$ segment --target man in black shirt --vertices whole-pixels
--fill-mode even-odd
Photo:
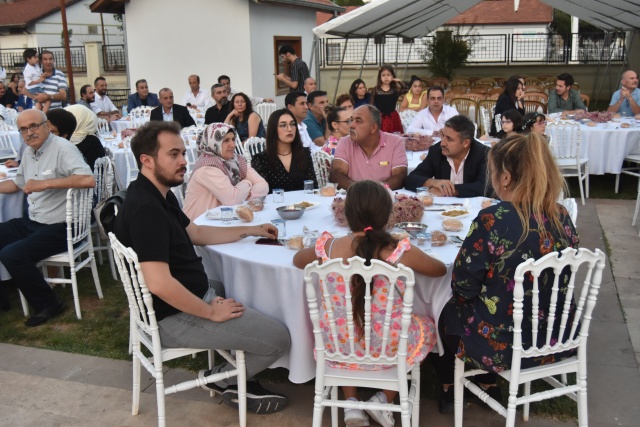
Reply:
[[[226,97],[226,88],[224,84],[220,83],[215,83],[211,89],[211,97],[217,103],[205,111],[205,124],[218,123],[223,123],[225,120],[229,113],[229,104]]]
[[[235,301],[218,296],[210,286],[200,259],[196,254],[193,245],[203,245],[228,243],[250,236],[277,238],[277,230],[270,224],[233,227],[211,227],[194,225],[182,212],[174,195],[169,188],[183,183],[186,170],[185,146],[176,123],[171,122],[153,121],[139,129],[131,144],[140,172],[138,178],[129,186],[126,199],[115,225],[115,234],[122,243],[136,251],[148,288],[152,294],[162,342],[166,347],[220,348],[244,350],[246,354],[246,367],[248,379],[267,368],[287,352],[290,346],[289,332],[282,324]],[[247,410],[257,413],[271,413],[283,409],[287,402],[287,397],[264,390],[255,380],[247,382]],[[226,404],[237,405],[236,377],[208,385],[207,389],[222,395]],[[211,371],[200,371],[199,379],[235,368],[226,363],[217,366]]]

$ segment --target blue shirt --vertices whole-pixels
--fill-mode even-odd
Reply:
[[[634,114],[632,110],[628,99],[625,99],[621,104],[617,112],[621,114],[625,114],[628,116],[633,116]],[[636,104],[640,105],[640,89],[636,88],[631,94],[631,96],[636,103]],[[611,106],[615,105],[620,99],[621,90],[618,90],[613,94],[610,105]]]
[[[173,107],[171,107],[171,109],[169,113],[166,113],[163,107],[161,105],[163,117],[163,121],[173,121]]]
[[[321,122],[318,122],[312,112],[308,111],[307,117],[305,118],[303,122],[307,127],[307,131],[312,141],[316,139],[316,138],[320,137],[324,138],[327,125],[326,119],[323,118]]]

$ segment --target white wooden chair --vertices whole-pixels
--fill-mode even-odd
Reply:
[[[239,426],[246,427],[246,368],[244,351],[235,350],[235,359],[229,352],[222,350],[214,350],[236,368],[226,372],[214,374],[202,379],[196,379],[182,382],[169,387],[164,386],[163,362],[185,356],[189,356],[201,352],[208,352],[210,369],[213,362],[213,351],[208,349],[182,348],[172,348],[162,347],[151,294],[148,289],[136,254],[131,248],[127,248],[119,242],[113,233],[109,234],[116,262],[128,301],[130,310],[130,335],[132,343],[133,367],[132,415],[138,415],[140,396],[140,364],[156,379],[156,388],[158,419],[158,425],[162,427],[166,425],[165,410],[165,395],[187,390],[213,382],[220,381],[232,376],[237,376],[238,390]],[[141,344],[151,353],[152,357],[147,357],[142,351]]]
[[[113,162],[109,157],[105,156],[96,160],[94,166],[94,177],[96,181],[96,185],[94,188],[94,202],[95,206],[105,201],[113,195],[115,186],[115,178]],[[94,240],[94,252],[101,266],[103,262],[102,257],[102,251],[107,251],[107,254],[113,279],[117,281],[117,275],[111,249],[109,239],[103,247],[97,224],[93,221],[91,228]]]
[[[104,119],[98,117],[97,122],[98,135],[102,137],[108,134],[110,134],[111,130],[108,121]]]
[[[636,177],[638,178],[638,194],[635,207],[634,214],[632,220],[632,226],[635,226],[640,209],[640,155],[634,154],[630,154],[625,157],[624,161],[633,164],[628,167],[623,167],[621,173]],[[615,192],[618,193],[619,186],[619,182],[620,174],[617,174],[616,177],[615,188]]]
[[[240,139],[237,133],[236,132],[235,139],[236,146],[235,149],[235,153],[246,157],[245,154],[244,144]]]
[[[574,226],[575,227],[577,227],[578,206],[575,200],[575,198],[567,198],[560,200],[560,202],[567,210]]]
[[[463,427],[463,395],[464,387],[468,389],[506,419],[506,427],[515,426],[516,410],[517,405],[523,405],[523,420],[529,420],[529,403],[565,395],[578,403],[578,423],[580,427],[588,426],[587,387],[587,341],[592,314],[600,287],[605,261],[605,254],[598,249],[593,252],[583,249],[566,248],[560,255],[556,252],[552,252],[537,260],[530,258],[516,267],[513,311],[514,327],[511,369],[497,373],[509,383],[509,401],[507,409],[468,379],[487,372],[478,369],[466,371],[464,363],[456,357],[454,391],[455,427]],[[532,317],[532,336],[522,336],[523,303],[525,291],[532,304],[532,312],[538,313],[539,307],[538,280],[542,272],[550,268],[555,276],[553,283],[551,305],[544,320],[549,326],[559,322],[559,339],[552,344],[552,326],[546,330],[544,344],[538,346],[538,316]],[[557,362],[525,369],[521,369],[521,362],[523,358],[542,357],[573,349],[577,350],[576,355]],[[560,292],[559,281],[560,272],[567,267],[571,270],[571,277],[568,284],[565,304],[561,307],[556,307],[558,294]],[[541,378],[555,389],[530,394],[530,382]],[[576,272],[583,263],[587,265],[586,277],[581,290],[575,287]],[[573,322],[568,322],[571,309],[569,302],[575,293],[578,297]],[[533,278],[532,291],[524,288],[523,283],[526,273],[530,273]],[[576,385],[567,384],[566,377],[567,373],[576,373]],[[524,395],[518,398],[518,388],[524,383]],[[523,349],[523,341],[534,343],[529,348]],[[562,375],[562,381],[555,379],[556,375]]]
[[[270,116],[277,108],[276,104],[274,103],[261,102],[255,106],[255,110],[262,120],[265,130]]]
[[[589,198],[589,159],[581,154],[581,150],[580,125],[576,123],[551,123],[547,125],[546,132],[551,137],[550,148],[558,167],[565,177],[578,177],[582,205],[585,205],[585,197]]]
[[[248,138],[244,146],[245,156],[250,164],[252,157],[266,149],[266,142],[265,138],[256,137]]]
[[[404,111],[399,113],[399,114],[403,128],[404,131],[406,132],[417,113],[417,112],[413,110],[408,109]]]
[[[316,361],[316,375],[313,422],[313,427],[321,427],[324,407],[331,407],[333,427],[338,427],[338,408],[355,409],[387,410],[401,413],[402,427],[417,427],[419,423],[420,387],[420,364],[407,366],[407,345],[408,329],[410,324],[414,294],[413,287],[415,283],[414,274],[412,270],[400,264],[396,268],[380,260],[372,260],[370,265],[366,267],[364,258],[352,257],[344,264],[342,259],[334,259],[320,265],[317,260],[305,267],[304,276],[306,293],[315,341]],[[332,273],[336,273],[343,277],[345,284],[349,284],[353,275],[360,275],[366,284],[370,284],[374,276],[381,275],[387,277],[389,281],[387,309],[383,324],[383,348],[379,357],[372,356],[368,344],[364,356],[357,356],[355,352],[356,345],[351,298],[350,286],[345,286],[345,306],[341,307],[346,313],[348,328],[350,354],[343,354],[344,347],[338,343],[335,312],[336,308],[329,292],[327,276]],[[400,405],[338,400],[338,390],[339,386],[354,386],[399,391]],[[399,278],[404,279],[405,285],[401,325],[402,325],[398,350],[394,357],[386,356],[390,342],[389,338],[394,294],[397,290],[396,283]],[[370,371],[342,369],[328,366],[326,362],[342,362],[366,364],[381,364],[390,365],[389,369]],[[371,287],[366,285],[364,337],[367,343],[372,333],[371,308]],[[334,341],[330,343],[325,343],[320,326],[320,316],[319,307],[322,303],[327,309],[328,319]],[[324,281],[323,293],[317,297],[317,279]],[[325,344],[333,344],[333,350],[328,350]],[[407,382],[410,377],[411,382],[410,387]]]
[[[332,161],[332,157],[327,153],[321,150],[317,150],[311,154],[312,160],[317,182],[318,184],[318,188],[323,188],[329,181],[329,177],[331,166]]]
[[[9,159],[16,159],[18,155],[10,137],[8,130],[4,130],[0,129],[0,160]]]
[[[151,112],[155,107],[144,106],[140,106],[135,108],[129,112],[131,124],[131,128],[137,129],[138,128],[149,121]]]
[[[479,107],[479,121],[481,128],[481,136],[487,134],[491,131],[491,113],[485,106],[481,105]]]
[[[98,297],[102,300],[103,296],[99,279],[92,241],[90,234],[90,220],[92,212],[92,199],[93,189],[89,188],[69,189],[67,193],[66,214],[67,236],[67,250],[42,260],[40,264],[45,280],[50,284],[62,284],[71,283],[77,319],[82,319],[77,284],[77,278],[76,273],[82,268],[90,266]],[[63,277],[49,278],[47,272],[47,266],[70,267],[70,279]],[[28,316],[28,307],[23,299],[23,310]],[[82,260],[83,254],[88,256]]]
[[[124,147],[124,151],[126,162],[126,175],[125,188],[128,188],[131,182],[136,181],[139,171],[135,157],[130,148],[130,144],[132,137],[127,137],[123,142]]]
[[[502,114],[499,113],[494,115],[494,120],[496,131],[496,133],[499,133],[501,130],[502,132],[502,124],[501,120]]]

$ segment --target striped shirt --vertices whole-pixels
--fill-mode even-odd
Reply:
[[[45,93],[51,95],[55,95],[62,90],[68,90],[68,87],[64,73],[57,69],[54,69],[54,73],[49,77],[42,82],[42,86]],[[53,100],[55,101],[51,101],[50,109],[62,108],[62,101],[58,100]]]
[[[297,91],[303,91],[304,82],[310,75],[308,68],[305,62],[300,59],[301,58],[296,58],[292,64],[290,70],[290,77],[292,81],[297,81],[298,83],[297,88],[290,88],[290,92]]]

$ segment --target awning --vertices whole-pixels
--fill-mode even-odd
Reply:
[[[375,0],[368,4],[336,18],[314,29],[314,33],[320,37],[326,34],[347,38],[365,38],[385,35],[412,38],[424,36],[433,31],[464,11],[477,4],[481,0]],[[624,0],[541,0],[547,4],[608,31],[640,29],[640,2]]]

